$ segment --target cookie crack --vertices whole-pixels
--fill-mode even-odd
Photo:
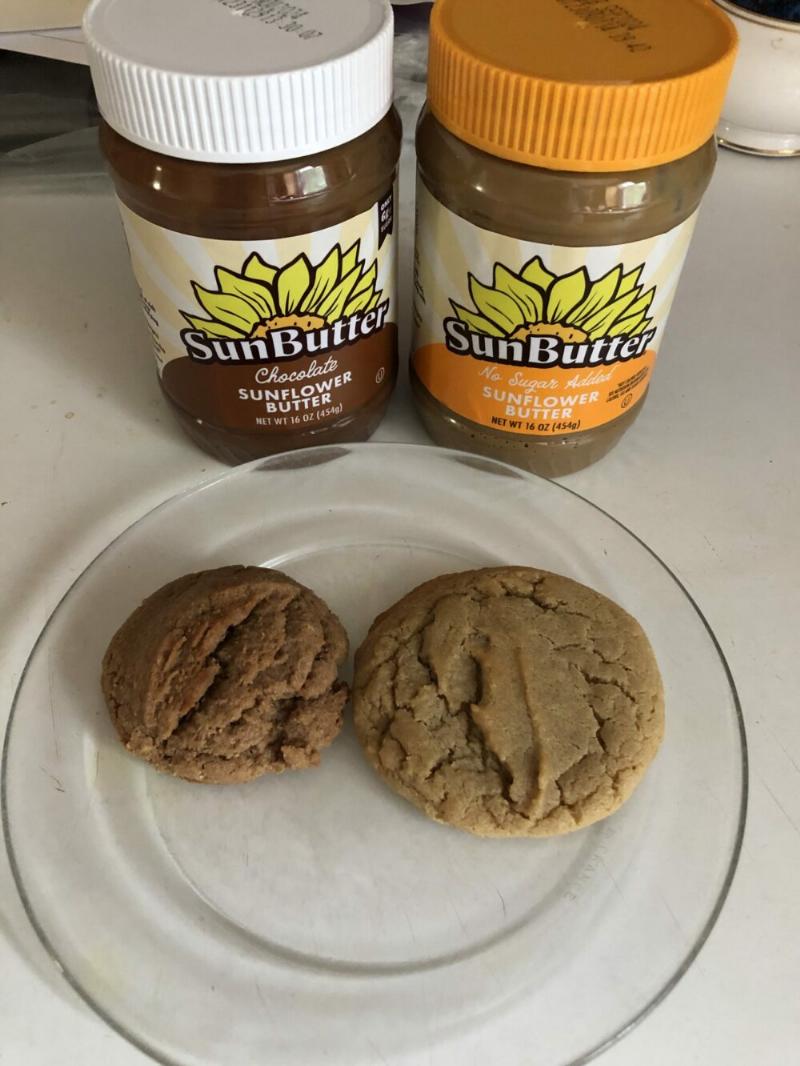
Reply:
[[[399,782],[405,790],[414,793],[423,804],[427,805],[431,803],[430,797],[417,787],[412,780],[402,777]],[[396,736],[392,729],[393,722],[390,722],[383,734],[381,742],[388,736],[398,745],[406,762],[409,758],[409,751],[400,738]],[[433,806],[439,816],[448,798],[448,789],[444,788],[442,800]],[[433,771],[423,780],[428,781],[433,775]],[[447,759],[443,759],[440,764],[444,765]]]
[[[636,706],[636,698],[628,688],[617,678],[604,678],[592,673],[579,664],[573,664],[587,683],[587,684],[604,685],[609,685],[617,689],[632,705]]]
[[[505,597],[525,600],[533,603],[543,611],[553,612],[556,609],[550,603],[540,598],[537,594],[545,579],[542,578],[532,583],[527,593],[511,587],[501,579],[497,578],[497,584],[502,590]]]
[[[429,782],[439,770],[440,770],[446,765],[450,763],[455,752],[455,747],[449,747],[447,751],[435,762],[426,775],[424,779],[425,782]]]
[[[596,640],[591,634],[587,634],[588,638],[591,642],[592,646],[591,651],[603,665],[610,666],[614,666],[618,667],[626,673],[630,672],[629,668],[622,662],[623,651],[618,659],[610,659],[605,656],[597,649]]]
[[[269,751],[271,760],[285,765],[285,759],[283,755],[283,748],[287,741],[288,724],[302,697],[294,696],[277,701],[275,706],[276,714],[274,725],[278,731],[277,737],[272,738],[264,745],[262,750]]]
[[[575,806],[568,803],[564,800],[563,789],[559,779],[553,778],[553,784],[559,796],[559,802],[552,810],[548,811],[544,818],[548,817],[556,811],[563,810],[572,818],[573,822],[577,825],[578,821],[573,808]]]
[[[462,723],[465,745],[479,756],[484,773],[492,770],[497,774],[501,795],[511,809],[515,809],[510,792],[513,782],[513,774],[489,745],[482,731],[472,716],[470,702],[466,701],[455,710],[441,689],[436,670],[419,649],[416,658],[428,675],[428,684],[433,687],[435,698],[441,702],[449,715]],[[398,745],[405,761],[409,760],[409,752],[392,728],[398,711],[404,711],[417,720],[413,706],[414,695],[409,701],[400,702],[397,695],[398,659],[400,648],[399,641],[392,655],[387,656],[372,675],[374,677],[378,669],[391,663],[393,670],[389,683],[392,693],[393,713],[378,736],[376,751],[377,757],[388,736]],[[452,762],[457,749],[451,746],[437,761],[422,780],[428,783],[438,771]],[[403,787],[417,795],[424,804],[432,804],[431,797],[418,788],[407,776],[401,776]],[[421,646],[424,640],[424,633],[434,620],[436,608],[446,597],[442,597],[430,610],[419,633]],[[478,686],[474,702],[480,702],[481,669],[478,661],[472,655]],[[445,786],[441,800],[433,805],[439,816],[447,801],[448,792]],[[486,803],[480,806],[500,828],[502,822]],[[477,633],[473,628],[461,641],[460,647],[464,648]]]
[[[476,750],[481,760],[484,772],[492,770],[497,774],[500,787],[500,794],[511,809],[517,811],[511,795],[511,791],[514,781],[513,773],[489,744],[483,731],[475,720],[471,710],[473,704],[480,704],[482,697],[482,672],[480,662],[467,652],[474,665],[477,682],[477,689],[474,700],[462,702],[458,709],[454,710],[441,687],[437,673],[431,662],[421,653],[426,631],[434,623],[437,606],[449,597],[441,597],[433,606],[421,631],[420,649],[417,655],[418,662],[424,667],[438,698],[442,700],[449,714],[459,719],[463,724],[467,746],[472,745]],[[459,644],[459,650],[465,650],[469,642],[479,635],[475,627],[471,627]],[[483,598],[471,595],[466,597],[474,602],[481,603]],[[488,805],[481,805],[488,811]]]
[[[561,652],[573,649],[585,650],[585,645],[581,642],[571,642],[563,644],[559,644],[548,634],[537,630],[536,635],[543,639],[557,652]]]
[[[594,616],[569,607],[568,601],[558,600],[554,603],[546,601],[538,593],[547,578],[541,578],[532,584],[528,593],[521,592],[500,581],[498,583],[507,597],[528,600],[544,612],[583,619],[592,625],[596,625],[598,620]],[[604,665],[617,665],[626,670],[620,659],[612,660],[605,657],[596,649],[596,641],[591,633],[587,633],[586,638],[592,642],[592,651]],[[571,644],[560,646],[553,642],[556,650],[572,647],[584,647],[581,643]],[[548,639],[545,634],[540,634]]]
[[[605,786],[604,782],[600,784],[591,792],[570,804],[564,801],[562,787],[557,780],[555,783],[561,801],[558,809],[562,809],[567,812],[576,824],[578,824],[581,816],[581,810],[592,802],[601,792]],[[617,791],[617,774],[611,774],[606,771],[603,776],[610,785],[613,793],[616,795]]]
[[[397,669],[397,657],[402,647],[413,637],[419,637],[421,642],[426,631],[433,622],[437,608],[453,594],[447,593],[436,600],[430,607],[419,629],[405,640],[386,634],[385,639],[391,640],[392,645],[383,658],[377,661],[373,669],[360,685],[359,689],[366,690],[371,686],[381,669],[392,661]],[[370,629],[364,642],[365,645],[373,636],[374,625]],[[482,598],[475,596],[469,596],[465,594],[465,598],[471,599],[475,602],[481,602]]]
[[[389,689],[392,699],[392,712],[378,734],[377,741],[375,748],[376,756],[380,759],[380,751],[392,727],[398,709],[396,690],[396,685],[399,668],[397,657],[398,647],[392,657],[387,657],[371,676],[369,684],[376,675],[379,669],[389,664],[393,667],[393,672],[389,680]],[[407,759],[407,753],[403,747],[404,754]]]
[[[221,639],[204,660],[203,667],[216,666],[214,676],[205,690],[194,705],[186,710],[177,720],[173,729],[161,742],[162,747],[180,731],[183,732],[195,716],[203,711],[208,702],[215,694],[221,685],[229,676],[228,670],[220,657],[257,610],[265,601],[267,597],[260,597],[243,618],[227,627]],[[299,590],[285,606],[286,613],[299,597]],[[257,699],[254,704],[242,711],[237,720],[257,703]],[[232,723],[228,722],[221,725],[220,730]]]
[[[636,699],[630,691],[617,678],[601,678],[591,673],[579,664],[572,662],[571,664],[579,673],[587,685],[600,684],[606,684],[616,688],[624,695],[635,708],[634,719],[635,726],[639,729],[639,712]],[[606,721],[597,712],[590,694],[586,700],[598,726],[595,734],[595,738],[605,754],[610,753],[599,733]],[[574,648],[583,649],[584,645],[580,643],[559,644],[548,635],[543,633],[538,634],[550,644],[554,651],[561,652]],[[593,646],[592,654],[596,656],[600,663],[607,666],[620,665],[617,661],[605,659]],[[628,668],[622,667],[626,672]]]

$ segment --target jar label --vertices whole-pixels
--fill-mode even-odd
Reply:
[[[656,355],[695,221],[696,213],[675,228],[646,240],[612,246],[568,247],[523,241],[475,226],[440,204],[419,179],[417,193],[413,367],[419,379],[436,400],[456,414],[495,431],[541,437],[560,436],[598,427],[617,418],[642,397],[650,382]]]
[[[198,420],[222,428],[257,432],[304,433],[349,416],[367,404],[393,382],[397,362],[394,224],[394,189],[369,209],[337,225],[301,235],[265,240],[222,240],[176,232],[149,222],[120,203],[131,259],[153,345],[162,387],[176,404]]]

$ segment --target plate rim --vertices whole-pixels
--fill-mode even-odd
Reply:
[[[327,451],[333,458],[367,449],[375,450],[432,453],[465,460],[467,465],[498,469],[498,473],[534,483],[545,482],[562,490],[606,517],[643,548],[678,587],[699,619],[717,654],[731,694],[735,715],[741,760],[740,798],[736,832],[726,872],[715,903],[694,943],[665,983],[623,1026],[594,1046],[558,1066],[585,1066],[625,1038],[660,1005],[680,982],[706,943],[725,905],[738,868],[747,821],[749,798],[749,755],[744,715],[734,677],[719,641],[701,608],[684,583],[664,560],[635,532],[604,508],[562,482],[530,473],[502,461],[458,449],[445,449],[429,444],[381,441],[321,445],[299,451],[286,451],[232,467],[170,495],[138,516],[97,552],[61,595],[29,650],[13,694],[4,733],[0,771],[0,823],[13,882],[27,918],[47,956],[66,982],[86,1005],[115,1033],[161,1066],[187,1066],[188,1060],[174,1058],[155,1048],[119,1021],[87,992],[62,959],[29,899],[14,847],[8,808],[8,774],[13,728],[20,696],[33,658],[48,633],[55,618],[75,589],[100,559],[131,531],[160,511],[185,498],[205,491],[222,481],[284,462],[284,469],[319,465],[309,461]]]

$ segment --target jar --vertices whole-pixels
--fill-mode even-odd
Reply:
[[[229,464],[308,445],[367,439],[381,421],[395,383],[397,368],[396,253],[394,235],[395,183],[401,136],[400,121],[392,105],[392,11],[386,0],[305,0],[301,6],[277,0],[95,0],[86,12],[84,29],[102,121],[100,139],[115,185],[130,254],[155,355],[161,389],[183,428],[206,451]]]
[[[790,3],[785,0],[715,0],[729,15],[736,27],[740,42],[739,53],[722,111],[722,117],[717,131],[720,144],[736,150],[772,158],[800,157],[800,0]]]
[[[710,0],[628,0],[615,4],[604,0],[494,0],[437,0],[431,20],[427,103],[417,128],[418,163],[414,333],[411,378],[417,409],[429,434],[437,443],[502,459],[546,476],[567,475],[599,459],[613,447],[640,413],[696,215],[715,163],[714,131],[735,55],[736,37],[731,22]]]

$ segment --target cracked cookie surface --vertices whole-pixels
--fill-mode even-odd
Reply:
[[[102,662],[102,689],[116,729],[127,749],[162,770],[192,781],[242,782],[266,773],[318,764],[319,754],[339,733],[348,692],[337,673],[347,654],[348,641],[340,621],[314,593],[280,572],[256,567],[230,566],[183,576],[157,590],[138,607],[113,637]]]
[[[586,586],[555,574],[524,567],[500,567],[446,575],[423,584],[377,618],[356,655],[353,694],[355,730],[369,760],[390,786],[434,819],[483,836],[549,836],[578,829],[611,814],[630,796],[655,754],[664,732],[663,686],[653,651],[638,622],[612,601]]]

